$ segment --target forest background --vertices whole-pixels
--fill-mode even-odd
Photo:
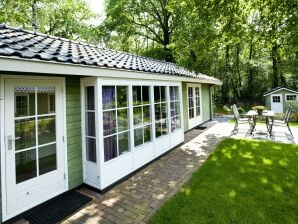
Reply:
[[[88,4],[83,0],[0,0],[0,23],[6,24],[57,36],[104,46],[110,48],[176,63],[191,70],[219,78],[224,84],[220,87],[215,88],[214,99],[217,108],[234,103],[245,106],[264,103],[263,93],[273,88],[281,86],[298,89],[298,38],[297,34],[298,2],[291,0],[167,0],[104,0],[105,17],[101,18],[93,13]]]

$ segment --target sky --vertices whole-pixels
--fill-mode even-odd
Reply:
[[[104,0],[85,0],[90,6],[92,11],[98,15],[100,16],[100,20],[95,21],[91,21],[92,24],[97,25],[101,22],[103,21],[104,17]]]

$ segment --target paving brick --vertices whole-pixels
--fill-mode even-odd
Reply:
[[[107,192],[103,194],[98,193],[83,186],[79,191],[87,195],[92,196],[93,200],[92,202],[72,216],[65,220],[65,223],[85,219],[85,223],[92,223],[97,221],[97,223],[133,223],[142,224],[147,223],[151,215],[169,198],[179,190],[186,181],[188,181],[194,171],[203,163],[215,146],[214,142],[219,142],[220,138],[210,139],[203,142],[208,146],[203,148],[201,144],[195,144],[195,142],[202,142],[199,135],[203,130],[192,130],[186,134],[188,141],[183,145],[174,149],[163,157],[145,167],[123,182],[115,186]]]

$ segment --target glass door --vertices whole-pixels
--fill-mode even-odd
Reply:
[[[64,128],[63,113],[62,86],[53,81],[46,81],[47,85],[43,85],[42,81],[16,80],[7,80],[5,87],[5,126],[7,142],[6,149],[6,159],[11,162],[7,164],[7,188],[8,196],[7,200],[8,204],[7,209],[8,214],[25,210],[31,205],[35,205],[46,200],[49,195],[56,194],[66,187],[65,180],[64,147],[63,138]]]

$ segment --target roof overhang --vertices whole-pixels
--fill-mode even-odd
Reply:
[[[165,81],[168,80],[175,81],[179,81],[210,84],[219,85],[223,83],[217,80],[212,80],[180,76],[176,75],[159,74],[148,72],[120,69],[102,67],[85,65],[67,64],[57,62],[47,61],[33,60],[31,59],[29,60],[17,58],[9,58],[0,56],[0,72],[10,72],[33,73],[44,74],[67,75],[74,75],[96,77],[100,77],[119,78],[123,79],[125,78],[130,79],[161,80]]]
[[[282,90],[286,90],[293,93],[298,94],[298,92],[284,87],[283,87],[281,88],[280,88],[276,90],[269,92],[263,95],[263,96],[267,96],[274,93],[278,92]]]

